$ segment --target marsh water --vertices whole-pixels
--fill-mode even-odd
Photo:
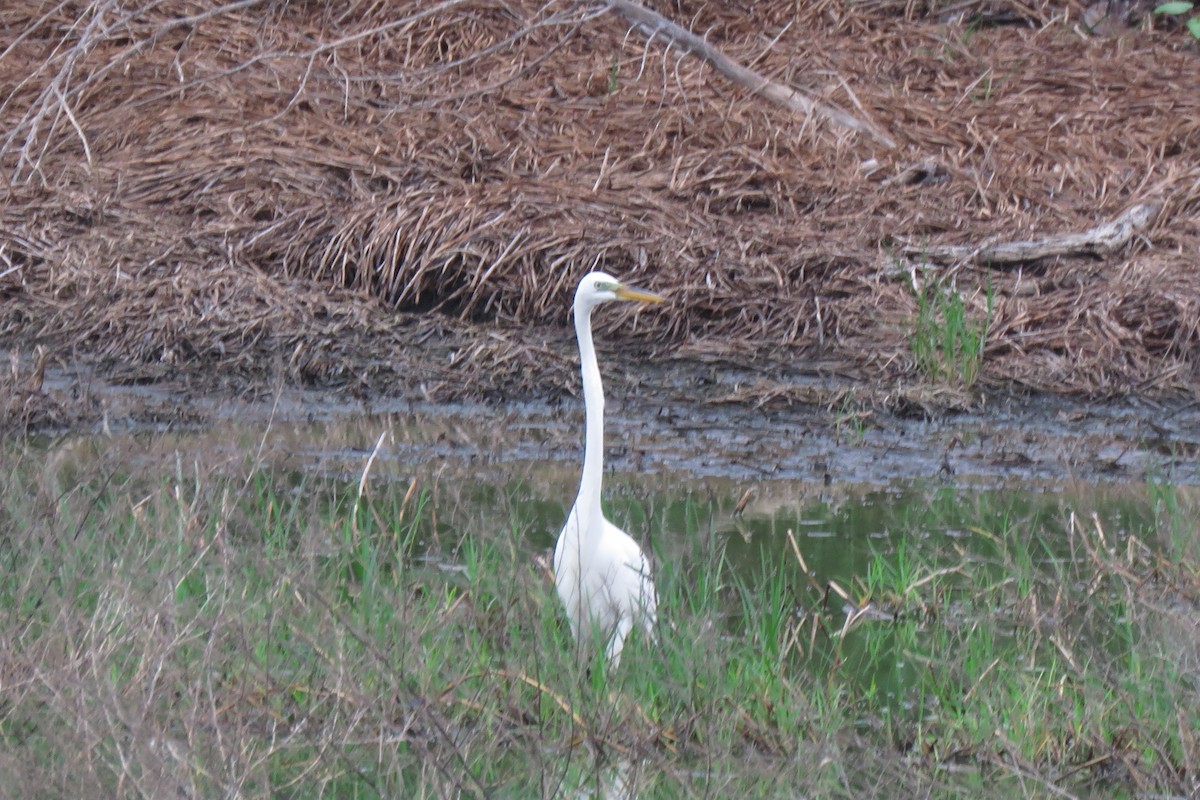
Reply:
[[[1009,407],[933,421],[854,415],[838,411],[618,403],[609,405],[605,481],[607,514],[655,555],[661,576],[687,585],[719,561],[724,583],[762,591],[761,602],[784,606],[789,632],[780,643],[798,669],[824,675],[835,669],[852,692],[879,701],[857,722],[865,729],[888,725],[881,717],[923,715],[929,706],[911,702],[929,668],[926,617],[969,626],[954,595],[967,580],[1002,585],[1015,551],[1049,565],[1083,559],[1071,530],[1081,518],[1103,527],[1107,541],[1117,546],[1154,528],[1161,486],[1187,494],[1199,484],[1200,425],[1194,408],[1163,412],[1111,407]],[[413,554],[434,570],[461,571],[463,541],[513,542],[517,561],[544,564],[578,485],[582,415],[575,404],[479,405],[407,404],[355,413],[311,403],[272,402],[267,406],[229,406],[201,427],[105,427],[93,433],[41,438],[24,450],[58,495],[103,475],[138,473],[184,483],[222,475],[241,487],[257,477],[290,494],[370,495],[385,512],[419,489],[425,516]],[[737,601],[720,616],[728,638],[744,634]],[[851,624],[875,623],[869,636],[844,635]],[[1009,608],[998,608],[992,627],[1002,637]],[[666,623],[686,610],[664,605],[659,611]]]
[[[666,558],[687,542],[704,536],[719,543],[733,565],[795,562],[795,539],[812,575],[852,583],[873,556],[903,545],[930,556],[987,548],[986,540],[967,529],[985,522],[1035,529],[1052,540],[1071,515],[1099,514],[1116,532],[1145,524],[1154,484],[1167,483],[1187,493],[1200,485],[1200,405],[1164,410],[1113,405],[1033,405],[1001,407],[934,420],[844,416],[824,409],[759,410],[738,406],[687,407],[664,403],[609,403],[606,428],[605,503],[609,517]],[[35,440],[51,472],[86,474],[100,460],[167,472],[182,467],[237,474],[259,470],[297,486],[313,480],[369,484],[375,492],[405,492],[413,482],[432,490],[440,526],[486,537],[501,505],[521,523],[532,551],[551,547],[576,491],[582,451],[582,413],[573,401],[506,405],[406,403],[358,414],[346,407],[297,399],[223,407],[205,425],[113,428]]]
[[[934,421],[849,417],[833,412],[685,406],[661,403],[609,403],[604,501],[609,516],[657,556],[681,564],[718,553],[737,574],[752,581],[773,570],[788,572],[790,584],[806,588],[796,605],[841,614],[884,589],[894,571],[950,569],[963,558],[990,559],[1001,534],[1034,539],[1047,558],[1070,558],[1065,532],[1073,517],[1099,519],[1116,536],[1145,528],[1153,518],[1153,486],[1165,481],[1185,492],[1200,483],[1200,412],[1188,407],[1168,413],[1114,406],[1013,406]],[[293,398],[290,402],[223,407],[215,424],[187,428],[146,428],[43,440],[48,466],[68,477],[102,459],[164,471],[261,472],[300,491],[318,481],[365,486],[376,495],[402,495],[415,485],[429,492],[432,527],[422,546],[425,558],[453,560],[444,543],[497,535],[497,526],[517,526],[532,559],[550,550],[577,488],[583,415],[573,402],[513,405],[405,403],[361,413]],[[900,697],[910,665],[897,657],[863,678]],[[878,603],[869,611],[886,617],[894,611]]]

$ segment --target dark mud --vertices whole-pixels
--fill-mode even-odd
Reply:
[[[1154,402],[1134,399],[1099,403],[1052,396],[1000,394],[959,397],[959,410],[930,409],[899,387],[868,387],[845,376],[815,369],[788,373],[679,361],[657,366],[647,361],[607,369],[607,465],[614,471],[749,483],[769,481],[874,486],[925,479],[980,487],[1066,488],[1076,485],[1166,479],[1178,484],[1200,484],[1200,404],[1188,401]],[[49,366],[39,391],[27,391],[35,439],[155,437],[175,448],[227,451],[230,461],[244,461],[256,449],[291,462],[301,470],[353,476],[383,437],[378,459],[400,471],[485,469],[491,473],[545,468],[569,477],[580,458],[583,404],[573,396],[449,400],[426,396],[416,387],[395,396],[282,386],[273,390],[171,378],[148,385],[129,385]]]

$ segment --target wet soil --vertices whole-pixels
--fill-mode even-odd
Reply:
[[[644,355],[607,369],[607,465],[615,471],[750,483],[767,481],[874,486],[926,479],[982,487],[1068,488],[1074,485],[1168,479],[1179,484],[1200,484],[1200,403],[1130,399],[1102,402],[1011,392],[953,396],[960,405],[950,410],[944,398],[897,386],[871,386],[813,364],[803,370],[668,360],[658,364]],[[143,385],[116,382],[93,371],[68,370],[51,364],[38,391],[26,391],[27,433],[45,437],[121,437],[163,434],[176,448],[183,433],[186,448],[229,449],[231,458],[243,457],[247,441],[270,439],[270,448],[306,471],[353,475],[384,432],[388,432],[383,458],[404,465],[436,465],[441,469],[486,467],[490,472],[534,464],[571,474],[579,458],[583,408],[576,396],[524,394],[436,397],[405,382],[395,393],[338,389],[207,381],[182,374]]]

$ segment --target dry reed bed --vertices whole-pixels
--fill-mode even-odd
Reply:
[[[1154,224],[1112,255],[1052,258],[1016,266],[941,264],[968,293],[991,281],[998,301],[983,380],[1094,395],[1193,388],[1200,354],[1200,220],[1200,97],[1185,84],[1199,62],[1176,31],[1133,31],[1112,39],[1083,34],[1076,7],[1003,5],[1029,25],[967,27],[893,4],[757,4],[752,14],[732,5],[675,2],[658,9],[764,74],[871,119],[899,142],[894,151],[842,135],[748,95],[703,64],[581,4],[517,2],[278,4],[245,0],[217,7],[174,0],[137,4],[98,0],[54,6],[18,1],[0,11],[0,175],[0,346],[48,345],[58,359],[89,357],[146,376],[198,367],[257,376],[284,366],[298,380],[379,385],[379,376],[493,386],[545,361],[528,327],[565,324],[568,295],[578,275],[597,264],[670,293],[671,307],[639,318],[635,336],[681,356],[836,360],[888,379],[913,370],[905,334],[915,306],[904,275],[922,259],[898,256],[906,245],[981,244],[1087,230],[1139,202],[1162,204]],[[468,332],[468,356],[435,371],[424,357],[432,331]],[[497,345],[486,335],[497,322],[513,331]],[[415,321],[393,311],[442,313]]]

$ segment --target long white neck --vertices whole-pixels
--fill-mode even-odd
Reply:
[[[591,328],[591,309],[577,300],[574,306],[574,315],[580,355],[582,381],[586,418],[584,461],[579,491],[576,501],[576,510],[581,521],[599,519],[602,515],[600,506],[603,466],[603,430],[604,400],[601,378],[594,347]],[[598,533],[600,526],[589,525],[584,529]]]

